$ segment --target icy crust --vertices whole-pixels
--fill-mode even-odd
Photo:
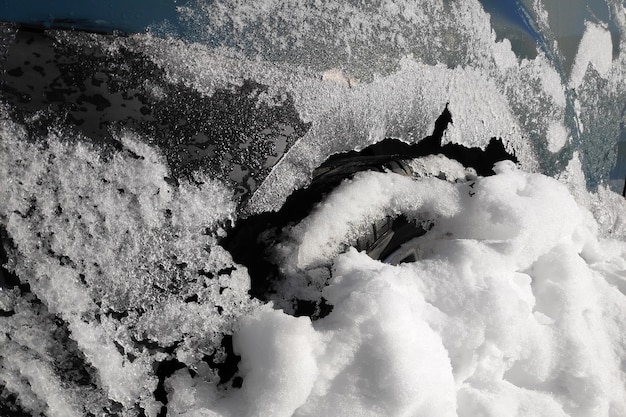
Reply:
[[[181,82],[207,95],[226,84],[250,79],[269,86],[268,99],[289,92],[301,118],[312,123],[310,130],[281,160],[250,202],[249,209],[254,213],[278,209],[293,190],[306,185],[313,169],[334,153],[363,148],[386,137],[396,137],[413,143],[432,133],[433,123],[449,101],[454,121],[443,140],[483,148],[493,136],[504,138],[527,170],[543,172],[554,175],[562,170],[572,155],[569,146],[560,147],[574,123],[568,113],[564,80],[549,57],[541,52],[536,59],[519,61],[512,52],[508,41],[496,42],[487,17],[478,2],[448,3],[433,0],[418,6],[397,2],[387,2],[384,11],[322,1],[317,5],[295,2],[289,6],[270,1],[257,8],[235,1],[195,5],[206,12],[209,23],[201,30],[214,31],[206,45],[150,36],[134,36],[130,48],[145,53],[164,70],[172,82]],[[317,49],[306,47],[307,54],[297,54],[298,48],[282,48],[296,39],[316,39],[317,29],[310,33],[307,25],[338,23],[329,26],[328,31],[341,31],[353,19],[364,22],[346,38],[345,45],[363,40],[376,55],[376,60],[352,57],[344,64],[330,51],[343,48],[341,41],[324,49],[325,59],[314,63],[306,60]],[[376,37],[377,29],[386,34],[400,29],[407,19],[412,25],[410,30],[397,33],[399,38],[407,32],[420,37],[404,46]],[[352,67],[365,64],[367,75],[358,83]],[[369,31],[366,26],[389,20],[394,22]],[[207,21],[197,10],[193,16],[204,25]],[[226,33],[232,42],[226,43],[219,41]],[[261,34],[278,38],[266,42]],[[280,25],[280,30],[270,31],[272,25]],[[450,14],[454,19],[441,19]],[[425,36],[434,29],[433,37]]]
[[[417,142],[432,133],[435,121],[448,102],[453,121],[446,132],[443,142],[459,143],[469,147],[484,147],[492,137],[504,137],[508,147],[514,151],[524,167],[531,172],[543,168],[537,161],[537,149],[546,148],[545,132],[541,126],[563,119],[565,111],[558,100],[544,90],[539,80],[541,64],[528,63],[521,71],[507,72],[495,81],[480,70],[465,68],[450,69],[440,66],[427,66],[408,58],[402,61],[400,69],[395,73],[349,89],[315,85],[312,81],[299,92],[303,118],[309,116],[314,122],[306,135],[289,150],[280,163],[276,165],[249,203],[250,210],[254,212],[278,209],[292,190],[306,185],[311,172],[332,154],[365,147],[388,137],[398,137],[409,142]]]
[[[626,241],[626,199],[622,196],[614,192],[606,185],[599,186],[595,192],[588,192],[586,188],[585,175],[582,169],[581,158],[579,153],[575,152],[573,157],[569,162],[566,169],[556,177],[560,182],[564,183],[578,204],[592,212],[598,224],[600,236],[617,240]]]
[[[272,61],[294,63],[318,69],[329,69],[328,64],[348,69],[355,78],[371,77],[372,71],[385,72],[395,67],[398,58],[413,53],[429,64],[441,62],[451,66],[464,66],[473,62],[489,59],[491,32],[488,16],[477,1],[458,3],[434,0],[418,4],[404,0],[379,0],[364,4],[355,0],[341,2],[324,0],[312,2],[304,0],[287,1],[265,0],[252,5],[240,0],[227,0],[213,1],[197,0],[190,5],[179,7],[182,23],[187,26],[190,38],[217,47],[231,48],[251,56],[261,55]]]
[[[11,241],[10,267],[21,281],[20,290],[0,291],[3,303],[0,384],[18,395],[18,400],[26,410],[59,416],[109,413],[134,416],[140,406],[148,416],[156,416],[161,406],[153,397],[158,381],[155,373],[161,360],[174,358],[195,370],[209,355],[218,363],[225,357],[220,345],[223,335],[232,333],[236,320],[256,307],[247,294],[250,280],[245,269],[234,264],[229,254],[215,242],[223,224],[233,216],[235,208],[231,192],[216,181],[198,174],[192,183],[182,182],[176,187],[167,182],[168,172],[161,156],[130,133],[119,136],[123,151],[105,154],[77,138],[52,130],[48,137],[32,140],[13,122],[3,119],[0,126],[0,219]],[[75,369],[86,374],[82,380],[68,380],[65,369],[56,363],[58,351],[72,351]],[[218,378],[216,373],[207,369],[204,373],[207,378]]]
[[[399,57],[394,72],[378,74],[370,80],[356,84],[338,83],[309,67],[265,61],[265,55],[254,60],[229,49],[212,49],[206,46],[150,37],[136,37],[132,47],[147,54],[164,69],[173,82],[181,82],[205,94],[210,94],[224,83],[241,83],[247,78],[269,86],[268,97],[280,97],[280,92],[289,92],[301,118],[312,123],[311,128],[278,163],[248,204],[251,212],[277,210],[292,191],[307,184],[312,171],[332,154],[362,148],[388,137],[396,137],[414,143],[432,133],[434,122],[448,102],[454,123],[448,128],[444,141],[483,148],[493,136],[504,138],[527,170],[552,170],[552,175],[565,167],[554,160],[568,160],[570,149],[563,149],[565,156],[552,154],[554,137],[548,130],[550,126],[567,126],[565,91],[559,75],[545,56],[519,62],[508,57],[509,47],[506,43],[496,43],[490,32],[488,40],[490,59],[473,62],[464,67],[448,67],[441,63],[434,65],[424,63],[419,55]],[[349,77],[350,73],[342,73],[342,77]]]
[[[442,202],[452,194],[456,202],[445,208],[447,219],[437,222],[433,229],[413,243],[419,255],[418,261],[394,266],[382,263],[352,249],[334,257],[331,282],[322,292],[334,309],[328,316],[312,323],[308,318],[295,318],[267,308],[253,313],[234,336],[235,350],[241,355],[243,386],[219,399],[203,393],[211,387],[182,371],[168,379],[170,410],[174,415],[241,416],[460,416],[565,416],[614,417],[626,414],[626,375],[622,365],[626,355],[626,341],[622,335],[626,319],[626,243],[599,238],[597,224],[589,212],[576,203],[564,185],[543,175],[523,173],[509,162],[496,165],[496,176],[445,186]],[[361,193],[351,194],[347,185],[340,192],[354,204],[340,206],[347,212],[377,196],[377,181],[362,181]],[[327,239],[301,233],[302,242],[322,248]],[[425,181],[423,186],[432,191],[437,179]]]
[[[584,34],[575,58],[571,81],[575,86],[575,107],[578,138],[577,144],[583,168],[588,184],[594,187],[602,188],[609,179],[609,175],[617,160],[617,142],[620,136],[620,127],[626,120],[626,90],[622,87],[626,74],[625,31],[626,25],[623,5],[616,2],[611,6],[615,8],[613,15],[622,33],[619,55],[614,58],[610,46],[611,38],[605,25],[586,22]],[[618,182],[612,184],[613,190],[621,193],[624,181],[620,178]]]
[[[239,0],[199,1],[179,10],[200,43],[142,35],[113,41],[95,36],[79,41],[114,50],[120,46],[144,55],[162,68],[171,83],[181,82],[205,95],[252,80],[268,86],[266,103],[279,105],[285,93],[294,98],[298,114],[313,127],[277,165],[249,206],[253,213],[278,209],[292,190],[306,185],[312,170],[333,153],[364,147],[387,136],[414,142],[432,133],[432,123],[448,101],[456,123],[448,130],[446,140],[470,146],[484,146],[491,137],[502,137],[515,149],[526,170],[555,175],[564,170],[575,146],[583,149],[583,166],[592,187],[606,180],[615,159],[614,143],[626,97],[622,87],[624,54],[612,59],[611,36],[604,23],[587,22],[571,75],[565,75],[557,45],[552,45],[548,17],[540,1],[532,4],[547,49],[531,60],[517,60],[507,40],[498,43],[489,23],[489,17],[475,0],[460,3],[434,0],[417,5],[400,0],[365,6],[349,2],[265,1],[253,7]],[[623,6],[613,2],[611,17],[624,33]]]
[[[624,41],[617,59],[612,58],[612,38],[604,22],[588,22],[570,75],[565,73],[563,60],[549,25],[548,15],[540,1],[530,5],[543,35],[544,50],[531,60],[518,60],[511,51],[508,41],[496,42],[488,17],[477,2],[450,3],[434,0],[416,6],[402,1],[383,2],[376,8],[356,7],[352,2],[337,4],[331,1],[290,3],[266,1],[257,9],[236,0],[205,3],[199,0],[192,9],[181,8],[182,15],[195,25],[199,39],[211,46],[177,42],[171,54],[161,40],[154,39],[146,43],[146,49],[172,77],[204,91],[224,79],[261,79],[280,90],[292,91],[302,117],[314,123],[311,131],[279,164],[250,204],[253,211],[276,210],[292,190],[305,185],[312,169],[333,153],[366,146],[388,135],[414,141],[429,134],[436,116],[448,100],[455,122],[445,139],[469,146],[483,146],[493,136],[506,138],[528,170],[555,176],[565,169],[575,147],[582,149],[583,167],[592,188],[606,180],[615,160],[614,141],[618,134],[626,97],[622,87],[624,63]],[[611,18],[624,35],[624,8],[619,2],[610,2]],[[382,94],[377,87],[385,84]]]

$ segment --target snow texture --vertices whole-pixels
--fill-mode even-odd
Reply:
[[[518,60],[506,39],[498,43],[479,1],[379,1],[365,6],[361,2],[200,0],[179,7],[181,18],[201,43],[143,35],[116,38],[89,36],[75,41],[112,51],[122,47],[153,60],[173,80],[206,95],[249,79],[268,86],[268,105],[288,93],[299,115],[311,128],[276,165],[250,201],[249,211],[277,210],[294,190],[307,184],[314,169],[333,153],[363,148],[388,136],[414,143],[432,133],[435,120],[448,103],[454,119],[443,141],[484,147],[492,137],[502,137],[517,153],[521,167],[500,162],[493,177],[477,178],[439,155],[412,162],[417,179],[389,173],[362,173],[337,188],[301,222],[284,230],[286,239],[274,250],[286,280],[274,304],[249,299],[249,274],[217,242],[236,212],[231,190],[201,172],[175,186],[163,158],[147,139],[121,130],[116,148],[93,145],[62,125],[49,125],[44,137],[30,137],[3,103],[0,109],[0,230],[6,236],[7,268],[17,275],[20,284],[0,290],[0,399],[36,416],[110,415],[155,417],[164,405],[154,397],[157,390],[167,397],[167,416],[530,416],[620,417],[626,415],[626,202],[603,182],[612,162],[626,99],[624,87],[626,15],[620,1],[611,2],[611,14],[620,32],[619,56],[613,57],[613,37],[605,23],[588,21],[570,74],[565,75],[541,0],[531,4],[539,31],[547,37],[544,47],[533,60]],[[419,259],[399,265],[384,264],[349,247],[372,221],[398,215],[435,224],[427,234],[410,242]],[[333,311],[317,321],[284,313],[280,297],[328,301]],[[228,359],[223,338],[232,335],[234,353],[241,356],[236,375],[222,384],[215,365]],[[159,370],[170,361],[184,367],[163,377]],[[25,123],[41,122],[35,113]]]
[[[10,266],[25,286],[2,294],[6,313],[0,319],[4,328],[1,352],[0,381],[12,391],[23,392],[15,387],[28,386],[32,395],[20,395],[21,405],[33,412],[44,409],[50,415],[81,415],[117,404],[128,411],[140,404],[151,417],[161,408],[152,395],[158,384],[154,369],[166,357],[167,348],[180,361],[194,368],[205,355],[218,355],[222,335],[232,333],[236,319],[254,308],[255,303],[248,298],[249,278],[245,271],[233,264],[229,254],[215,243],[221,224],[233,215],[234,205],[230,192],[214,180],[198,175],[195,183],[182,183],[176,188],[166,182],[168,172],[159,154],[129,133],[119,137],[125,151],[104,154],[76,137],[59,137],[54,133],[34,141],[27,138],[19,125],[5,119],[0,124],[0,177],[4,179],[0,194],[0,217],[13,245]],[[65,376],[62,366],[56,375],[52,363],[68,337],[74,344],[77,366],[85,375],[82,381],[58,381]],[[30,304],[20,299],[20,292],[32,292]],[[64,337],[53,330],[55,320],[62,324]],[[24,326],[32,327],[33,336],[28,338]]]
[[[586,22],[586,28],[577,53],[571,72],[569,84],[569,88],[579,88],[587,71],[588,66],[592,65],[597,72],[601,75],[605,75],[611,67],[612,61],[612,41],[610,33],[603,25],[589,22]]]
[[[301,246],[320,248],[320,256],[332,256],[332,279],[322,293],[334,308],[328,316],[315,322],[268,309],[248,319],[234,337],[242,361],[243,388],[210,405],[206,403],[196,409],[188,402],[188,410],[198,413],[220,410],[220,415],[333,416],[504,416],[618,416],[626,413],[625,375],[622,366],[626,345],[622,332],[626,317],[626,243],[600,238],[592,214],[577,204],[563,184],[542,175],[522,173],[509,161],[497,164],[497,175],[453,185],[437,179],[408,180],[430,196],[435,188],[442,200],[439,219],[432,230],[414,242],[419,260],[395,266],[382,263],[352,249],[336,255],[326,252],[329,232],[343,238],[345,230],[336,226],[361,206],[364,213],[372,206],[409,213],[424,206],[416,196],[400,209],[395,199],[376,199],[381,177],[387,176],[390,184],[399,183],[396,174],[366,174],[336,191],[310,218],[312,223],[329,209],[335,214],[326,232],[314,236],[298,226],[292,232],[301,238]],[[349,200],[351,204],[331,205],[338,198]],[[171,398],[190,396],[175,389]],[[230,409],[224,404],[241,405]]]

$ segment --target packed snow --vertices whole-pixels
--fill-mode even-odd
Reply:
[[[555,153],[561,150],[566,144],[568,142],[569,136],[567,129],[560,123],[557,122],[550,125],[547,132],[548,150],[551,152]]]

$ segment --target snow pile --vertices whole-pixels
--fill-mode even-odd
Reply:
[[[453,202],[428,233],[412,242],[420,259],[393,267],[351,249],[334,257],[331,282],[322,292],[334,310],[318,321],[288,316],[279,311],[263,310],[244,320],[240,331],[234,335],[235,350],[242,356],[240,370],[244,386],[219,395],[199,396],[198,392],[211,392],[210,386],[182,371],[171,378],[169,396],[174,415],[253,416],[495,416],[620,416],[626,414],[626,375],[622,365],[626,357],[626,341],[622,333],[626,322],[626,243],[601,239],[593,216],[575,202],[564,185],[543,175],[522,173],[510,162],[496,164],[496,176],[452,184],[435,179],[416,181],[414,187],[432,191],[439,181],[441,202]],[[333,206],[334,219],[342,219],[341,210],[352,213],[355,206],[371,207],[370,200],[379,201],[379,176],[389,178],[390,195],[397,197],[398,179],[394,174],[368,174],[337,190],[328,200],[345,199],[341,206]],[[329,239],[327,233],[317,236],[301,232],[302,245],[323,247]],[[381,204],[388,210],[399,207],[392,196]],[[417,198],[407,200],[403,210],[421,201]],[[345,229],[330,227],[339,236],[345,236]],[[322,205],[309,221],[327,209]]]
[[[434,178],[426,178],[418,182],[411,177],[393,173],[361,172],[339,186],[306,218],[292,228],[285,230],[280,243],[274,247],[273,254],[284,278],[276,287],[280,295],[276,300],[278,306],[290,312],[290,304],[284,300],[306,300],[320,302],[321,291],[327,284],[333,259],[348,247],[357,245],[357,240],[371,234],[372,226],[402,214],[410,220],[421,224],[452,216],[458,211],[460,202],[458,192],[451,183]],[[441,173],[438,168],[461,177],[468,174],[461,165],[444,157],[417,158],[414,162],[415,175],[428,176],[427,171],[433,170]]]

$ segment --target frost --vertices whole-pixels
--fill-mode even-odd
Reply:
[[[549,54],[541,53],[533,60],[517,60],[507,42],[497,42],[479,2],[452,3],[435,0],[417,6],[400,1],[381,2],[380,7],[323,1],[316,3],[293,1],[288,5],[271,1],[262,2],[263,7],[251,7],[239,1],[197,2],[185,15],[196,36],[189,37],[205,43],[188,43],[174,39],[162,40],[152,37],[135,37],[129,48],[147,54],[161,67],[172,81],[181,82],[207,95],[227,84],[239,85],[248,78],[269,86],[272,96],[289,92],[302,119],[313,124],[309,130],[276,165],[249,202],[249,211],[253,213],[278,209],[292,191],[307,184],[313,169],[334,153],[363,148],[386,137],[396,137],[415,143],[432,132],[432,124],[448,101],[454,118],[444,140],[469,146],[484,147],[492,137],[504,138],[527,170],[556,174],[564,169],[570,155],[567,147],[560,153],[552,155],[546,138],[553,136],[548,127],[560,124],[571,130],[571,121],[562,77]],[[402,37],[392,37],[386,33],[402,33]]]
[[[217,46],[231,48],[249,55],[270,53],[269,58],[274,61],[297,62],[323,71],[337,65],[350,68],[350,73],[358,78],[362,75],[372,76],[367,63],[373,63],[377,70],[387,71],[393,68],[399,57],[415,52],[423,56],[427,63],[443,62],[452,65],[464,65],[484,58],[483,51],[487,48],[474,48],[472,42],[484,43],[492,38],[489,25],[475,22],[488,22],[487,16],[477,2],[447,4],[443,1],[432,1],[419,5],[406,1],[377,1],[366,6],[354,1],[345,2],[321,1],[313,3],[301,0],[285,2],[266,0],[252,6],[240,0],[224,0],[213,2],[198,0],[188,6],[180,8],[183,22],[190,34],[189,38]]]

